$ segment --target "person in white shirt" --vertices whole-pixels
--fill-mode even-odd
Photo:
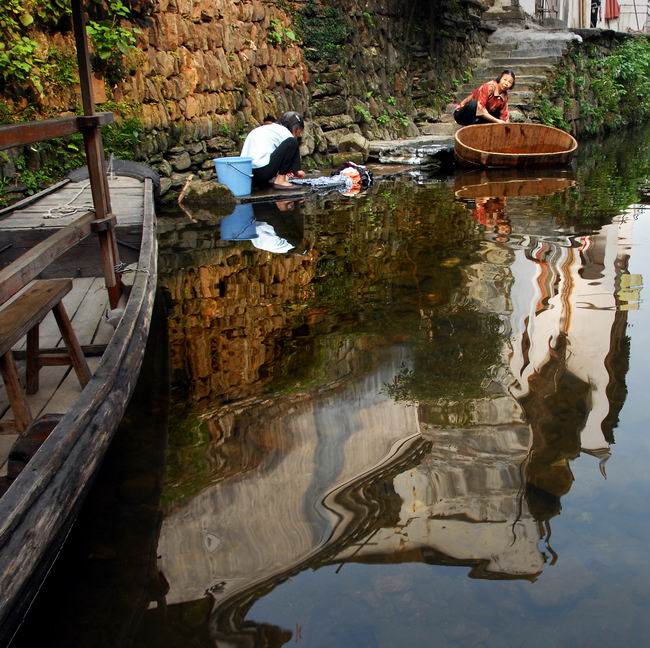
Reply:
[[[271,184],[275,189],[296,189],[288,180],[292,177],[304,178],[304,173],[301,169],[301,161],[299,149],[299,139],[302,135],[304,130],[304,119],[296,112],[291,111],[283,114],[275,123],[262,125],[256,128],[249,133],[244,143],[241,153],[241,157],[250,157],[253,161],[253,186],[260,188]]]

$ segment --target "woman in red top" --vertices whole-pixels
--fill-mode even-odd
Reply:
[[[508,91],[515,85],[515,74],[510,70],[505,70],[494,80],[490,80],[477,88],[459,104],[454,113],[454,120],[462,126],[479,123],[504,123],[509,121],[508,100]]]

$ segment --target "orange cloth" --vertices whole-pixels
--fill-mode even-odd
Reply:
[[[606,0],[605,9],[605,20],[608,21],[616,19],[620,16],[620,6],[617,0]]]

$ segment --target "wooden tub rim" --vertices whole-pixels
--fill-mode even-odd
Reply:
[[[539,127],[546,129],[551,129],[562,133],[570,138],[572,144],[571,148],[556,152],[538,153],[503,153],[475,148],[465,143],[459,139],[458,135],[466,129],[470,129],[487,126],[489,127],[496,126],[504,126],[509,124],[471,124],[458,129],[455,133],[454,138],[456,143],[469,150],[481,154],[485,154],[507,158],[522,158],[546,156],[556,156],[572,154],[578,149],[578,141],[569,133],[560,129],[542,124],[521,124],[523,125]]]

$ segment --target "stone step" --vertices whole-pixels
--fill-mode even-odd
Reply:
[[[542,75],[517,75],[516,79],[515,90],[518,91],[527,91],[531,92],[537,90],[547,77]],[[456,95],[466,96],[472,92],[477,86],[489,79],[481,79],[477,77],[472,82],[465,84],[458,88]]]
[[[370,159],[377,160],[383,163],[418,165],[424,165],[432,163],[441,155],[449,155],[453,150],[453,133],[446,135],[433,135],[401,140],[383,141],[370,141]]]
[[[443,121],[427,125],[422,128],[422,134],[426,136],[446,137],[453,137],[454,134],[458,127],[451,114],[447,115],[443,115]]]
[[[536,94],[536,92],[532,90],[527,91],[517,87],[516,90],[509,92],[509,103],[511,104],[517,102],[522,103],[529,102]],[[456,99],[460,101],[461,100],[468,96],[471,90],[466,92],[460,92],[456,95]]]
[[[474,61],[475,65],[514,67],[524,67],[529,65],[533,66],[542,65],[556,65],[561,58],[560,56],[516,56],[503,56],[486,58],[486,57]]]
[[[504,23],[522,23],[526,22],[527,17],[524,11],[519,7],[506,6],[502,7],[493,7],[487,10],[484,14],[484,20],[500,25]]]
[[[483,51],[483,58],[520,57],[535,57],[546,56],[558,57],[563,55],[566,48],[564,45],[560,46],[546,46],[540,47],[535,45],[528,47],[515,45],[511,47],[504,46],[500,44],[489,44]]]
[[[500,74],[504,69],[513,69],[518,79],[524,75],[546,76],[550,74],[556,69],[556,65],[546,64],[534,64],[536,65],[516,66],[512,65],[508,66],[500,65],[483,65],[476,68],[474,72],[474,79],[487,79],[494,78]]]

